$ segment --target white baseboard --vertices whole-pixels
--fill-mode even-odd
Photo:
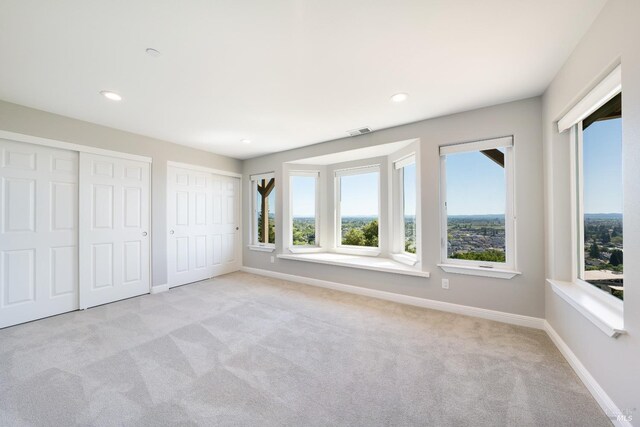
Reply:
[[[314,286],[336,290],[414,306],[481,318],[505,323],[545,330],[545,319],[497,311],[433,300],[367,288],[328,281],[249,267],[242,267],[241,271],[264,276]]]
[[[624,417],[624,415],[613,401],[581,362],[551,325],[545,320],[544,322],[545,326],[544,328],[550,338],[573,369],[605,413],[611,420],[614,425],[622,427],[632,427],[631,422]]]
[[[152,286],[150,292],[152,294],[156,294],[168,291],[169,289],[169,285],[167,284],[164,284],[160,285]]]

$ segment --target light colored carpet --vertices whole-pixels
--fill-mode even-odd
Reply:
[[[609,426],[609,421],[544,332],[479,319],[418,308],[236,272],[211,281],[184,286],[162,294],[148,295],[83,311],[58,316],[0,331],[0,426],[139,425],[335,426],[340,425],[363,426],[550,426],[554,425]]]

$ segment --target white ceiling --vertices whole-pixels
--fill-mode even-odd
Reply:
[[[364,126],[378,129],[541,94],[603,6],[606,0],[320,0],[178,0],[0,0],[0,99],[120,129],[239,158],[247,158],[346,136],[346,130]],[[97,93],[104,89],[116,91],[125,98],[119,103],[104,99]],[[391,94],[409,92],[410,98],[399,105],[389,101]],[[144,53],[149,46],[163,53],[156,59]],[[245,138],[252,139],[251,145],[239,142]]]

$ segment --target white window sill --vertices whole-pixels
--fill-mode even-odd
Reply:
[[[510,279],[523,273],[514,270],[495,268],[487,268],[476,266],[452,264],[438,264],[439,267],[446,272],[451,273],[488,277],[507,279]]]
[[[618,301],[607,301],[609,297],[607,294],[598,295],[594,292],[601,292],[594,288],[592,292],[581,285],[576,283],[546,279],[555,293],[563,299],[610,337],[616,338],[621,334],[625,334],[622,303],[618,304]]]
[[[318,246],[299,246],[291,245],[293,246],[289,246],[288,251],[295,254],[300,253],[313,253],[324,252],[324,249]]]
[[[254,251],[269,252],[273,252],[275,249],[275,245],[270,246],[262,245],[248,245],[248,247],[249,249]]]
[[[278,258],[292,260],[315,263],[369,270],[428,278],[430,273],[400,263],[387,258],[372,257],[351,255],[324,252],[322,253],[300,254],[281,254],[277,255]]]
[[[381,251],[379,248],[368,247],[348,246],[339,246],[331,251],[333,253],[351,255],[361,256],[368,257],[376,257],[380,255]]]
[[[403,253],[399,254],[393,253],[395,254],[391,254],[391,258],[396,261],[410,266],[415,266],[417,263],[417,257],[415,256],[408,255]]]

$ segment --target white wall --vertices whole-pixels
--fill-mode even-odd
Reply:
[[[640,149],[640,12],[640,3],[636,0],[610,0],[583,39],[557,75],[543,96],[543,124],[545,160],[546,220],[547,252],[546,263],[547,277],[560,280],[570,280],[572,267],[570,230],[569,137],[568,132],[559,135],[554,123],[603,77],[621,61],[623,78],[624,238],[625,264],[625,284],[624,321],[628,334],[615,339],[607,336],[547,287],[545,309],[546,317],[549,322],[621,410],[634,410],[633,419],[640,419],[640,264],[632,261],[640,259]]]
[[[167,164],[168,160],[193,164],[234,172],[241,173],[241,161],[226,157],[143,136],[121,131],[9,103],[0,101],[0,129],[13,132],[140,155],[153,157],[152,172],[152,234],[152,282],[154,286],[167,284],[166,253],[167,230],[166,225],[166,194]]]
[[[251,251],[247,247],[249,236],[244,237],[244,266],[264,269],[442,301],[536,317],[544,317],[543,190],[542,161],[541,98],[525,100],[400,126],[353,138],[347,138],[251,159],[244,162],[244,202],[247,207],[250,193],[248,178],[251,174],[275,171],[277,187],[283,180],[283,162],[291,161],[380,144],[420,138],[422,228],[421,233],[424,269],[431,272],[431,278],[427,279],[339,267],[333,267],[275,258],[275,263],[270,263],[271,253]],[[518,269],[524,273],[510,280],[450,274],[442,272],[436,264],[440,262],[439,193],[439,145],[502,136],[515,135],[517,233]],[[276,222],[277,232],[276,253],[282,253],[283,192],[278,189]],[[450,278],[451,290],[442,290],[440,283],[443,277]],[[244,208],[244,229],[249,230],[250,212]]]

